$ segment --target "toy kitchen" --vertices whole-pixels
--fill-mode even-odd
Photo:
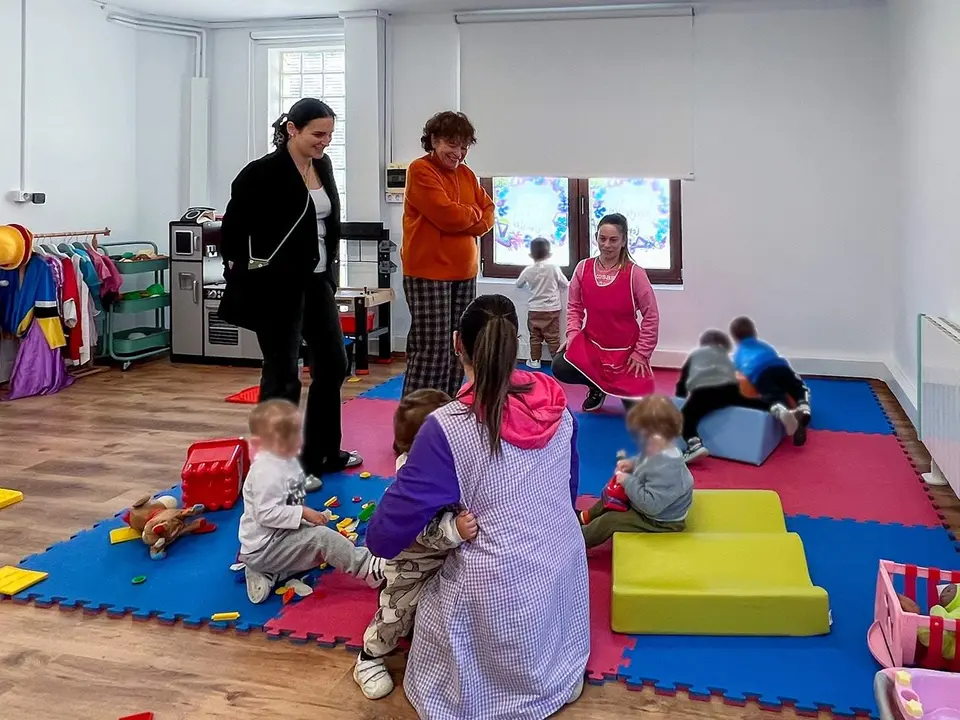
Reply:
[[[262,358],[256,336],[253,332],[226,323],[218,318],[218,309],[225,285],[223,277],[223,262],[220,253],[220,222],[212,208],[191,208],[178,220],[169,224],[171,296],[171,357],[174,362],[204,362],[220,364],[259,364]]]

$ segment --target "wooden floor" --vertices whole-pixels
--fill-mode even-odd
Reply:
[[[219,718],[230,719],[284,718],[288,720],[354,717],[370,720],[416,718],[400,691],[377,703],[365,701],[351,679],[353,655],[341,649],[328,650],[265,640],[264,636],[219,636],[210,632],[27,607],[0,603],[0,718],[12,720],[109,720],[150,709],[158,720]],[[176,484],[188,443],[203,437],[243,434],[248,407],[224,403],[224,397],[256,382],[257,371],[196,366],[173,366],[163,360],[122,372],[112,371],[79,380],[73,388],[55,396],[0,404],[0,486],[23,490],[25,502],[0,511],[0,565],[13,564],[124,508],[141,495]],[[613,719],[640,712],[654,720],[668,716],[698,718],[771,717],[756,707],[732,708],[715,699],[708,703],[656,696],[651,689],[633,693],[614,683],[586,689],[582,700],[560,715],[565,718]],[[929,462],[892,395],[881,385],[878,393],[894,419],[902,439],[920,467]],[[365,381],[344,386],[350,396],[403,369],[398,365],[376,367]],[[960,531],[960,502],[940,492],[952,528]],[[402,657],[390,661],[399,677]]]

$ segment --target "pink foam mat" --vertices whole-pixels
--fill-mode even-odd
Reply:
[[[809,431],[807,445],[797,449],[786,439],[761,467],[708,458],[691,466],[697,489],[769,489],[778,492],[786,514],[909,525],[940,526],[942,522],[916,472],[894,436],[859,434],[828,431]]]
[[[267,622],[264,630],[273,638],[284,638],[300,643],[314,642],[323,646],[344,645],[349,649],[358,649],[362,644],[363,634],[377,607],[377,591],[371,589],[362,582],[339,572],[327,572],[320,575],[313,594],[284,608],[279,616]],[[612,562],[611,545],[607,544],[589,551],[588,556],[590,595],[591,650],[587,666],[587,678],[590,683],[599,684],[616,678],[619,667],[623,665],[625,652],[634,646],[634,638],[612,632],[610,628],[610,607]],[[596,498],[584,498],[578,500],[578,507],[590,507]]]
[[[392,450],[393,430],[393,417],[398,405],[397,401],[363,398],[355,398],[343,404],[341,413],[343,438],[342,445],[344,449],[357,451],[364,460],[363,466],[347,471],[355,473],[365,471],[381,477],[393,477],[396,473],[396,456]]]

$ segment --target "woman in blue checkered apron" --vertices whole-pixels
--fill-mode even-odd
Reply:
[[[461,505],[476,515],[479,535],[452,552],[420,596],[404,685],[409,700],[424,720],[536,720],[547,717],[580,696],[589,649],[588,578],[584,542],[573,507],[578,487],[577,428],[560,385],[551,376],[515,370],[519,322],[512,302],[502,295],[487,295],[472,301],[462,316],[453,342],[468,381],[455,401],[434,412],[423,425],[394,484],[388,489],[367,530],[367,545],[377,556],[393,557],[409,546],[435,514],[452,505]],[[516,514],[519,508],[536,508],[536,513]]]

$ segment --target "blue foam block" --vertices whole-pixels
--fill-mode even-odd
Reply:
[[[651,683],[666,691],[689,687],[695,694],[707,694],[716,689],[734,703],[757,698],[763,705],[795,704],[799,709],[812,711],[825,706],[842,715],[863,711],[878,716],[871,683],[879,667],[867,649],[866,636],[873,619],[875,589],[879,558],[947,569],[960,569],[960,557],[949,534],[943,529],[794,517],[787,518],[787,530],[801,534],[813,583],[828,590],[833,622],[830,635],[806,638],[762,638],[691,636],[637,636],[635,649],[628,649],[618,674],[630,684]]]
[[[240,612],[240,620],[221,623],[208,623],[215,628],[234,628],[241,632],[259,629],[281,611],[281,599],[274,595],[261,605],[251,605],[246,596],[245,585],[230,567],[236,561],[241,503],[231,510],[209,513],[205,516],[218,527],[213,533],[180,538],[172,546],[163,560],[150,560],[148,548],[140,541],[110,545],[109,530],[125,526],[119,518],[112,518],[21,562],[21,567],[49,572],[47,579],[15,596],[15,601],[33,601],[40,605],[54,604],[120,615],[130,613],[137,619],[157,618],[162,622],[182,621],[186,625],[204,625],[215,612]],[[378,478],[362,479],[355,475],[338,474],[325,478],[324,489],[308,496],[308,505],[320,509],[329,497],[337,495],[341,504],[336,513],[342,517],[356,517],[362,503],[352,503],[352,497],[359,496],[365,501],[379,500],[390,481]],[[143,584],[133,585],[131,579],[142,574],[147,579]],[[179,497],[179,487],[163,493]]]
[[[892,425],[883,410],[869,383],[863,380],[827,379],[815,379],[804,379],[809,389],[812,413],[811,429],[828,430],[844,432],[893,435],[894,431]]]
[[[709,414],[700,423],[698,429],[700,439],[713,457],[722,458],[760,466],[776,448],[784,436],[783,426],[770,413],[753,409],[737,407],[728,407]],[[685,399],[673,398],[677,407],[682,407]]]

